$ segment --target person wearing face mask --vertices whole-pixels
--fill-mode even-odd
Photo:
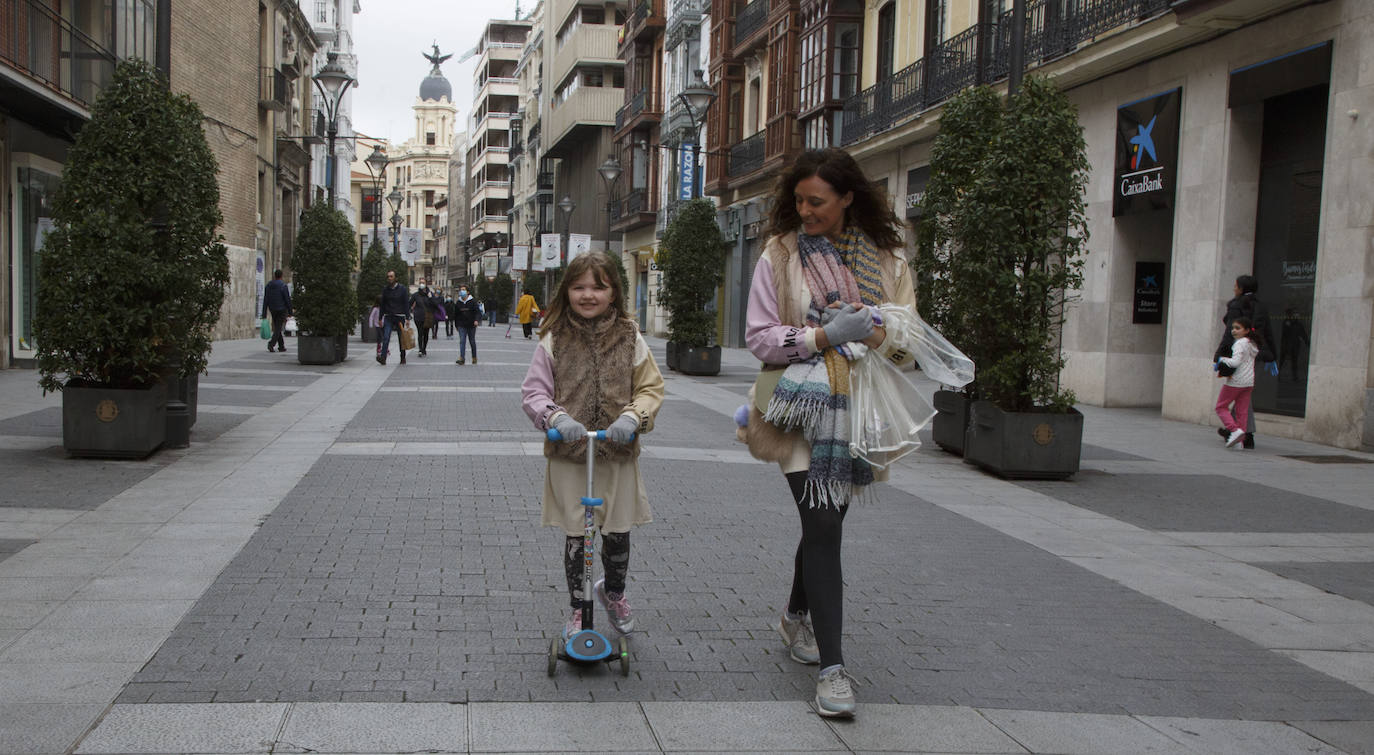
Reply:
[[[455,301],[451,295],[446,293],[443,297],[442,308],[444,312],[444,317],[446,337],[449,341],[453,338],[455,327],[456,305]]]
[[[459,289],[458,297],[455,301],[455,323],[459,329],[460,355],[455,364],[465,364],[467,347],[471,343],[472,355],[472,364],[477,365],[477,349],[475,339],[475,331],[481,320],[481,306],[475,297],[471,296],[468,289],[464,286]]]

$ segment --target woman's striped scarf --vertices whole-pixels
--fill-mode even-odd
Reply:
[[[849,455],[849,360],[853,358],[848,346],[826,348],[808,360],[787,366],[768,404],[763,419],[784,430],[800,430],[812,448],[805,493],[813,506],[843,506],[849,503],[854,489],[866,486],[874,480],[871,466]],[[863,232],[852,226],[843,234],[838,247],[822,236],[798,235],[798,251],[811,298],[805,322],[812,327],[821,327],[821,311],[833,302],[861,302],[868,307],[882,303],[882,279],[878,251]]]

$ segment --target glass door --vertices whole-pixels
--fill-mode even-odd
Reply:
[[[38,263],[46,237],[53,227],[52,210],[60,180],[61,166],[57,163],[30,154],[15,154],[13,160],[15,174],[13,178],[12,243],[14,266],[11,291],[13,332],[12,356],[19,359],[34,359],[33,323],[36,309],[38,281]]]

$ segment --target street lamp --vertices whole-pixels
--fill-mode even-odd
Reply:
[[[338,53],[330,51],[326,64],[313,78],[314,83],[321,93],[326,108],[328,149],[329,162],[327,166],[328,199],[331,208],[335,208],[336,178],[335,141],[338,131],[338,111],[343,98],[349,87],[357,83],[337,61]]]
[[[403,196],[398,187],[394,187],[392,191],[388,194],[387,199],[393,212],[393,214],[390,219],[393,231],[393,255],[399,256],[399,234],[403,219],[399,212]]]
[[[614,207],[612,193],[612,189],[621,174],[621,166],[618,158],[612,154],[598,167],[598,172],[606,183],[607,192],[606,215],[606,252],[609,257],[611,250],[611,220]]]
[[[377,239],[379,222],[382,214],[381,209],[382,198],[380,194],[381,185],[385,177],[385,169],[389,161],[385,153],[381,151],[379,145],[374,145],[374,150],[364,161],[372,178],[372,212],[373,240]]]
[[[693,85],[678,94],[679,99],[687,111],[688,116],[691,121],[694,134],[693,143],[693,182],[692,199],[701,196],[701,186],[698,178],[700,149],[700,131],[705,122],[706,113],[717,97],[717,93],[704,82],[702,69],[696,69]]]
[[[560,280],[567,263],[571,214],[576,207],[576,203],[566,194],[557,204],[564,217],[564,222],[560,247],[560,259],[559,272]],[[546,294],[545,298],[546,306],[548,305],[550,292],[548,290],[551,276],[546,276]]]

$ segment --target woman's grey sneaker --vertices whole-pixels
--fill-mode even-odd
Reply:
[[[612,626],[621,634],[630,634],[634,628],[634,621],[629,604],[623,594],[608,593],[604,586],[604,578],[595,582],[594,591],[596,598],[607,614]]]
[[[797,662],[808,665],[815,665],[819,663],[820,655],[808,615],[796,620],[789,619],[785,613],[780,619],[778,625],[778,630],[782,637],[792,659]]]
[[[852,687],[858,683],[841,667],[820,676],[817,686],[815,704],[818,714],[824,717],[851,718],[855,715],[856,700]]]

